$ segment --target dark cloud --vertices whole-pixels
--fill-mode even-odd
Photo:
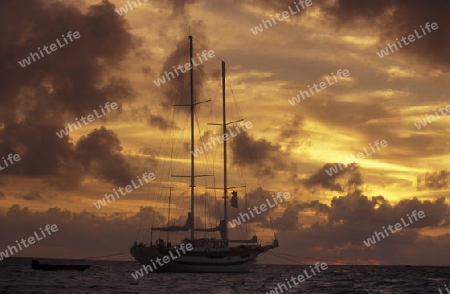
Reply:
[[[6,195],[2,192],[0,192],[0,199],[6,199]]]
[[[290,206],[285,209],[280,217],[275,219],[273,222],[274,228],[278,229],[276,230],[287,231],[296,230],[298,227],[298,210],[294,207]]]
[[[150,118],[148,119],[148,123],[150,126],[154,126],[158,128],[163,131],[167,130],[171,128],[174,128],[174,124],[166,120],[167,119],[162,116],[158,115],[150,115]]]
[[[149,76],[152,72],[152,71],[151,67],[147,66],[143,66],[142,68],[142,72],[145,76]]]
[[[87,171],[89,171],[95,176],[118,185],[124,186],[129,184],[131,180],[136,178],[137,174],[126,159],[121,153],[122,149],[118,136],[112,131],[102,128],[94,130],[93,132],[86,136],[81,137],[76,147],[77,156],[79,156],[81,162]]]
[[[40,194],[40,192],[35,190],[36,191],[31,191],[28,193],[16,195],[15,198],[21,199],[29,201],[44,201],[43,197]]]
[[[342,163],[327,163],[319,170],[307,178],[300,180],[303,185],[309,188],[320,187],[332,191],[341,192],[353,189],[363,185],[363,181],[362,176],[359,169],[359,165],[355,163],[350,164],[347,166]],[[333,167],[340,164],[343,168],[341,171],[338,166],[338,173],[333,173],[331,176],[327,174],[326,170],[328,170]]]
[[[300,212],[301,211],[306,211],[310,210],[314,211],[318,213],[325,214],[329,214],[330,210],[330,207],[326,204],[321,203],[317,200],[315,200],[308,202],[304,202],[298,203],[296,204]]]
[[[309,134],[306,134],[303,128],[303,117],[299,116],[300,115],[296,115],[292,117],[286,117],[283,119],[283,123],[280,128],[280,133],[278,139],[281,143],[282,142],[286,143],[288,152],[293,149],[301,149],[305,153],[306,153],[305,149],[309,147],[311,143],[309,139]]]
[[[287,168],[287,164],[285,161],[289,154],[282,150],[281,144],[270,142],[264,139],[255,139],[249,134],[244,133],[235,137],[231,142],[231,144],[233,163],[243,167],[247,167],[251,169],[254,174],[259,177],[267,177],[271,178],[275,177],[277,171],[281,171]]]
[[[418,190],[426,189],[433,190],[441,190],[447,188],[450,180],[450,174],[449,172],[445,170],[440,170],[442,171],[438,171],[424,174],[417,177],[417,186]]]
[[[300,135],[303,124],[303,119],[299,115],[295,115],[291,120],[287,119],[283,120],[284,122],[283,127],[282,125],[279,137],[281,139],[295,139],[299,137]]]
[[[122,150],[121,143],[116,133],[103,127],[101,127],[80,138],[76,145],[68,144],[64,156],[59,156],[51,153],[52,150],[37,149],[48,152],[49,156],[54,156],[56,162],[52,167],[53,169],[46,174],[40,174],[45,176],[45,181],[50,184],[63,190],[72,190],[78,188],[86,176],[91,176],[118,185],[123,186],[127,185],[141,173],[146,172],[153,172],[157,162],[155,156],[146,157],[134,156],[126,156],[122,154]],[[53,135],[48,138],[56,138],[56,144],[62,140]]]
[[[274,203],[272,195],[276,196],[279,191],[272,191],[266,190],[261,187],[256,188],[256,189],[249,192],[245,195],[239,195],[238,193],[240,204],[240,209],[236,210],[232,209],[237,213],[232,217],[236,217],[240,214],[237,212],[247,212],[245,209],[245,204],[249,208],[253,209],[254,205],[258,207],[262,204],[267,204],[268,199],[272,204]],[[268,208],[268,213],[255,214],[254,218],[250,219],[249,223],[259,223],[259,226],[264,227],[271,227],[269,222],[270,218],[273,214],[275,208]],[[285,206],[285,202],[279,204],[280,207]]]
[[[114,11],[114,5],[107,1],[89,7],[85,15],[77,8],[59,2],[48,5],[39,0],[23,1],[6,1],[0,3],[1,21],[0,38],[9,42],[0,52],[0,62],[5,65],[0,70],[0,76],[4,82],[0,94],[0,102],[3,122],[19,121],[24,115],[23,111],[35,108],[41,104],[52,105],[51,109],[45,109],[58,119],[58,114],[62,111],[70,115],[79,117],[91,112],[107,101],[120,103],[124,100],[130,99],[132,92],[128,82],[119,78],[105,75],[106,70],[114,69],[118,63],[133,47],[132,36],[127,30],[126,23]],[[38,47],[48,46],[69,31],[77,31],[82,35],[79,39],[23,68],[17,63],[33,52],[37,52]],[[27,6],[26,12],[22,9],[23,5]],[[4,110],[6,105],[8,109],[8,115]]]
[[[436,250],[450,244],[449,235],[434,237],[425,237],[421,235],[419,230],[425,228],[445,228],[450,209],[444,198],[439,198],[433,201],[428,200],[422,201],[416,198],[402,200],[397,203],[392,203],[383,196],[366,196],[358,189],[341,196],[335,196],[329,204],[322,203],[316,200],[307,202],[299,202],[294,194],[284,204],[277,207],[278,212],[272,211],[258,215],[246,222],[251,224],[252,228],[272,228],[272,224],[277,231],[284,251],[293,252],[302,252],[301,256],[318,256],[336,261],[336,251],[339,247],[339,260],[349,260],[364,263],[373,260],[388,264],[442,264],[442,260],[430,249],[423,248],[426,241]],[[373,235],[375,231],[381,232],[383,227],[400,223],[402,218],[409,224],[408,216],[414,211],[421,211],[425,212],[425,217],[416,221],[398,232],[387,237],[370,248],[369,253],[363,242]],[[239,217],[239,212],[247,212],[245,204],[249,207],[262,204],[275,193],[259,188],[247,193],[246,202],[240,194],[240,209],[230,209],[230,219]],[[434,257],[424,263],[422,258],[412,258],[410,254],[403,254],[406,249],[412,252],[419,252],[424,249]],[[230,233],[235,234],[235,230],[243,232],[245,225],[234,228]]]
[[[84,144],[77,147],[78,155],[68,137],[59,138],[56,134],[68,122],[73,123],[75,119],[92,113],[107,102],[116,102],[121,107],[122,102],[132,100],[134,93],[128,81],[112,74],[119,64],[135,46],[133,36],[129,33],[127,23],[115,13],[113,4],[105,0],[98,4],[89,6],[84,13],[74,6],[60,2],[48,4],[38,0],[22,1],[12,1],[8,0],[0,2],[0,39],[7,40],[7,45],[0,48],[0,76],[2,83],[0,90],[0,124],[4,125],[0,132],[0,154],[19,153],[21,160],[3,172],[9,174],[46,177],[47,182],[69,189],[77,187],[81,181],[86,167],[92,166],[97,157],[89,156],[91,163],[86,162],[90,150],[83,149]],[[103,159],[103,166],[99,167],[99,173],[104,179],[114,182],[121,182],[128,174],[129,169],[119,153],[109,154],[109,162],[104,159],[105,146],[101,144],[101,140],[108,140],[107,135],[95,141],[101,146],[92,146],[92,152]],[[82,37],[23,68],[17,63],[33,52],[38,52],[38,47],[49,46],[69,31],[78,31]],[[84,161],[80,163],[77,158],[81,156]],[[90,137],[96,136],[99,132],[94,132]]]
[[[400,222],[402,217],[407,221],[407,215],[416,210],[417,212],[421,210],[425,212],[425,217],[419,221],[415,222],[408,227],[411,229],[415,228],[434,227],[442,226],[450,207],[445,203],[445,198],[437,198],[434,202],[427,200],[422,201],[416,198],[402,200],[396,204],[392,204],[382,196],[371,196],[373,197],[364,196],[361,191],[357,190],[344,196],[334,196],[327,210],[324,206],[316,206],[309,203],[306,204],[302,203],[298,205],[299,211],[306,211],[304,210],[316,211],[327,216],[327,222],[323,225],[353,225],[360,224],[369,230],[374,229],[381,229],[381,227]]]
[[[366,263],[372,260],[377,260],[382,263],[389,264],[442,264],[446,262],[433,251],[441,250],[450,244],[450,238],[448,234],[436,237],[422,236],[418,230],[422,228],[440,228],[445,226],[445,221],[449,212],[449,208],[443,197],[432,201],[421,201],[416,198],[403,200],[395,204],[391,203],[383,196],[365,197],[361,191],[357,190],[342,196],[334,197],[329,205],[319,203],[315,201],[304,203],[289,202],[290,208],[274,221],[276,228],[284,228],[279,230],[280,243],[286,251],[302,252],[302,256],[318,256],[336,261],[336,249],[339,248],[338,260],[357,260],[361,263]],[[400,231],[385,238],[378,242],[368,250],[363,242],[373,235],[375,231],[381,232],[383,227],[400,223],[402,218],[409,224],[408,216],[414,211],[424,211],[425,217],[405,227]],[[297,214],[303,215],[304,212],[317,212],[316,220],[306,226],[298,227],[300,223],[295,221]],[[422,254],[417,254],[425,250],[428,258],[421,258]]]
[[[42,112],[36,109],[34,112],[27,115],[28,119],[17,123],[8,123],[3,130],[0,131],[0,154],[18,153],[22,159],[4,170],[4,173],[29,176],[44,176],[56,173],[59,163],[64,162],[64,158],[70,157],[73,147],[68,137],[59,139],[56,133],[58,127],[52,124],[50,119],[48,123],[45,122],[46,112]]]
[[[392,44],[396,42],[396,38],[406,37],[416,30],[422,34],[420,26],[428,22],[432,23],[437,22],[439,26],[438,30],[433,31],[414,43],[404,46],[400,49],[402,53],[410,54],[415,56],[420,59],[422,63],[427,63],[435,67],[448,69],[450,65],[450,42],[445,41],[450,33],[450,21],[446,12],[450,10],[450,2],[445,0],[438,0],[431,2],[427,2],[419,0],[387,0],[369,1],[347,0],[337,0],[333,6],[327,6],[323,5],[323,10],[329,16],[331,16],[335,23],[340,27],[354,28],[356,26],[361,26],[372,27],[377,34],[381,37],[379,44],[381,49],[386,47],[388,43]]]

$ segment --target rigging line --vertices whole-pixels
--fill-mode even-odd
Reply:
[[[264,252],[267,254],[271,255],[275,257],[284,259],[290,261],[292,261],[299,264],[307,266],[307,264],[303,263],[303,262],[292,259],[285,257],[281,256],[274,252]]]
[[[237,165],[236,164],[236,169],[238,174],[241,181],[241,185],[245,186],[246,185],[246,181],[243,169],[242,169]],[[247,136],[246,132],[243,132],[244,146],[243,151],[244,149],[244,155],[243,153],[244,159],[244,166],[248,165],[247,164],[247,153],[246,149],[247,141],[246,136]],[[236,146],[236,152],[239,153],[239,150]]]
[[[147,191],[144,203],[144,207],[146,207],[149,200],[150,191],[149,190],[151,186],[151,185],[147,187]],[[143,219],[141,216],[138,229],[135,240],[138,238],[141,231]],[[163,144],[161,141],[160,147],[158,152],[160,152],[157,154],[160,154],[161,146]],[[144,234],[144,241],[146,236]]]
[[[220,220],[220,214],[221,208],[220,204],[217,200],[217,194],[218,190],[214,188],[214,195],[210,195],[214,197],[213,201],[212,210],[212,214],[216,217],[216,223],[219,218]],[[211,164],[211,174],[213,175],[212,180],[212,186],[216,188],[216,177],[215,172],[216,160],[218,152],[215,148],[213,151],[212,149],[211,159],[212,157]],[[214,108],[214,103],[211,103],[210,110],[210,117],[209,121],[213,122],[213,114],[215,113]],[[213,101],[216,101],[220,87],[220,83],[218,81],[216,88]],[[211,125],[207,125],[210,132],[213,133],[213,128],[215,128]]]
[[[166,141],[164,137],[163,139],[160,143],[158,154],[161,154],[161,151],[162,147]],[[173,92],[172,101],[173,102],[174,102],[176,98],[178,93],[180,92],[180,87],[178,87],[178,89],[174,94]],[[155,212],[152,219],[150,221],[150,225],[155,222],[154,221],[156,216],[156,206],[155,208]],[[165,161],[163,161],[163,165],[161,173],[163,174],[164,173],[165,165]],[[170,110],[170,114],[174,115],[174,112],[172,107]],[[147,205],[148,199],[149,194],[147,194],[145,205]],[[185,54],[183,55],[186,55],[187,47],[186,45],[185,50]],[[161,193],[161,187],[158,192],[158,194]],[[170,127],[170,132],[172,131]],[[171,103],[173,104],[175,103]]]
[[[214,200],[215,205],[214,205],[216,220],[217,225],[219,225],[221,219],[224,218],[223,211],[224,210],[223,201],[219,200],[223,198],[217,195],[222,195],[222,191],[218,190],[219,189],[214,189]],[[214,106],[215,113],[220,113],[221,115],[223,111],[222,96],[221,88],[222,84],[221,81],[217,81],[216,85],[216,89],[214,97],[215,97],[214,101],[218,101]],[[218,148],[212,151],[214,160],[217,158],[220,163],[222,163],[222,157],[219,156],[223,154],[223,148]],[[215,134],[223,134],[223,129],[216,126],[211,126]],[[216,187],[217,181],[215,175],[213,179],[214,187]],[[214,176],[215,174],[215,160],[213,166]],[[230,147],[227,143],[227,152]],[[210,121],[214,122],[213,120]]]
[[[236,109],[239,118],[244,118],[243,113],[241,109],[237,103],[237,100],[235,96],[234,91],[231,85],[232,85],[232,81],[233,79],[231,73],[229,73],[229,69],[227,68],[226,67],[226,72],[229,77],[227,80],[226,84],[230,90],[233,98],[234,106]]]
[[[87,257],[81,258],[81,260],[85,260],[89,259],[89,260],[101,258],[117,256],[124,255],[128,255],[129,253],[130,252],[126,252],[122,253],[118,253],[107,255],[101,256]]]
[[[179,82],[176,84],[178,85],[177,89],[173,94],[172,101],[172,105],[170,108],[174,115],[173,116],[174,120],[171,122],[174,123],[175,121],[175,113],[177,113],[177,116],[184,112],[180,111],[175,111],[176,107],[172,106],[177,104],[176,102],[178,97],[181,97],[181,91],[183,87],[184,84],[186,84],[186,79],[184,75],[183,74],[180,78]],[[172,139],[171,145],[172,147],[171,158],[173,158],[175,135],[174,136],[175,131],[172,127],[171,130],[171,134],[170,138]],[[188,50],[189,46],[189,42],[186,42],[185,50],[184,53],[183,58],[186,59],[187,57]],[[170,170],[174,169],[173,168],[174,163],[170,161]]]
[[[276,236],[274,226],[272,220],[272,219],[269,214],[269,219],[272,230],[273,234],[274,233],[276,239]]]
[[[184,115],[182,116],[184,117],[179,119],[180,121],[184,121],[185,123],[182,129],[178,134],[178,138],[175,138],[175,135],[172,135],[171,150],[171,158],[170,165],[171,165],[168,176],[170,179],[171,175],[172,174],[169,174],[175,170],[175,162],[172,158],[183,158],[185,157],[181,157],[182,151],[186,151],[175,142],[180,142],[185,139],[184,138],[186,135],[188,127],[188,123],[184,116],[185,112],[181,111],[177,111],[178,116]],[[181,199],[183,205],[177,207],[176,214],[176,215],[180,215],[185,203],[185,199],[183,196]],[[188,184],[184,181],[188,181],[187,180],[183,178],[179,178],[178,183]],[[185,170],[185,166],[183,164],[182,167],[181,174],[184,174]],[[172,133],[176,133],[174,129]]]
[[[246,187],[244,187],[244,196],[245,206],[247,210],[248,208],[248,201]],[[248,234],[248,223],[247,223],[245,229],[245,231],[246,237],[250,236]]]
[[[177,155],[174,154],[177,153],[175,149],[174,151],[174,145],[173,141],[175,140],[175,136],[174,135],[175,131],[173,130],[172,129],[171,135],[171,139],[172,139],[171,143],[170,143],[172,147],[170,151],[170,158],[172,159],[177,156]],[[173,160],[169,161],[169,167],[167,173],[167,177],[170,179],[170,174],[173,169]],[[173,120],[174,122],[175,120],[175,114]],[[184,134],[184,131],[180,132],[183,134]],[[174,194],[174,197],[176,200],[177,196],[176,198]],[[167,180],[170,181],[172,181],[171,180]],[[171,183],[170,183],[171,185],[173,184]],[[175,214],[177,214],[176,212]]]

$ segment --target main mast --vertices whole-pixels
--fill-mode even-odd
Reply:
[[[194,112],[195,108],[194,101],[194,87],[193,76],[194,78],[193,71],[193,40],[192,36],[189,36],[190,46],[190,67],[191,65],[190,74],[190,98],[191,132],[191,150],[195,150],[194,147]],[[194,238],[194,227],[195,229],[194,222],[195,217],[194,210],[194,199],[195,177],[194,162],[195,158],[193,152],[191,152],[191,176],[190,174],[191,182],[191,227],[191,240],[195,239]]]
[[[226,142],[227,141],[223,140],[223,146],[224,164],[223,168],[224,176],[224,216],[225,230],[224,239],[228,240],[228,229],[227,224],[228,220],[227,211],[227,153]],[[225,99],[226,95],[225,90],[226,92],[225,77],[225,63],[226,62],[222,61],[222,83],[223,105],[223,134],[226,134],[226,106]]]

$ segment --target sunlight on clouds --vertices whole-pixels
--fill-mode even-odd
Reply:
[[[382,161],[377,160],[370,156],[365,158],[360,160],[359,159],[359,163],[365,167],[363,168],[369,168],[379,170],[385,172],[390,172],[388,171],[396,172],[400,172],[398,173],[405,172],[418,174],[416,173],[422,173],[426,172],[426,169],[422,168],[415,168],[397,164],[389,163]],[[380,150],[376,153],[383,151],[384,150]]]
[[[375,37],[363,36],[353,36],[348,35],[344,36],[341,36],[340,39],[346,42],[353,45],[370,46],[376,45],[379,41],[379,38]]]
[[[397,94],[398,95],[397,91],[390,89],[383,89],[385,90],[380,90],[372,92],[374,95],[385,99],[390,99],[397,98]]]
[[[450,234],[450,227],[446,226],[448,227],[434,228],[428,228],[430,227],[422,228],[419,232],[419,234],[422,236],[436,237],[445,235]]]
[[[252,78],[268,78],[274,76],[274,74],[275,73],[266,71],[267,72],[261,71],[253,71],[249,72],[233,73],[227,75],[227,80],[234,81],[232,80],[239,81],[243,81]],[[237,69],[232,69],[232,71],[235,70],[237,71]]]
[[[255,15],[262,16],[268,16],[268,13],[266,9],[262,6],[252,5],[249,3],[241,3],[243,10]]]
[[[414,77],[418,74],[413,70],[405,69],[403,69],[399,67],[390,67],[387,69],[387,73],[392,77],[405,78],[410,77]]]

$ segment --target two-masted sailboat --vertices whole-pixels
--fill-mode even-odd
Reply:
[[[271,249],[278,247],[278,242],[276,238],[271,245],[260,246],[256,236],[248,240],[230,240],[228,232],[228,192],[231,188],[227,186],[227,153],[226,140],[223,145],[223,196],[224,214],[217,227],[211,228],[195,228],[195,213],[194,209],[195,199],[194,191],[196,174],[195,173],[195,155],[191,153],[190,164],[190,210],[185,226],[152,227],[151,237],[155,231],[175,232],[180,231],[190,231],[190,238],[185,238],[180,244],[174,245],[160,238],[153,245],[153,241],[148,245],[134,243],[130,250],[133,257],[142,265],[151,265],[157,258],[161,259],[166,258],[181,246],[192,246],[193,250],[189,251],[158,268],[154,271],[189,272],[249,272],[256,261],[258,255]],[[197,104],[194,97],[193,68],[193,49],[192,36],[189,36],[190,56],[190,104],[181,106],[190,107],[190,136],[191,150],[195,150],[194,137],[194,111]],[[227,127],[225,103],[225,62],[222,61],[222,85],[223,107],[223,121],[220,125],[223,129],[223,133],[227,133]],[[212,238],[196,238],[195,232],[220,232],[220,239]],[[237,201],[237,193],[233,192],[231,202]],[[240,244],[232,247],[231,243]]]

